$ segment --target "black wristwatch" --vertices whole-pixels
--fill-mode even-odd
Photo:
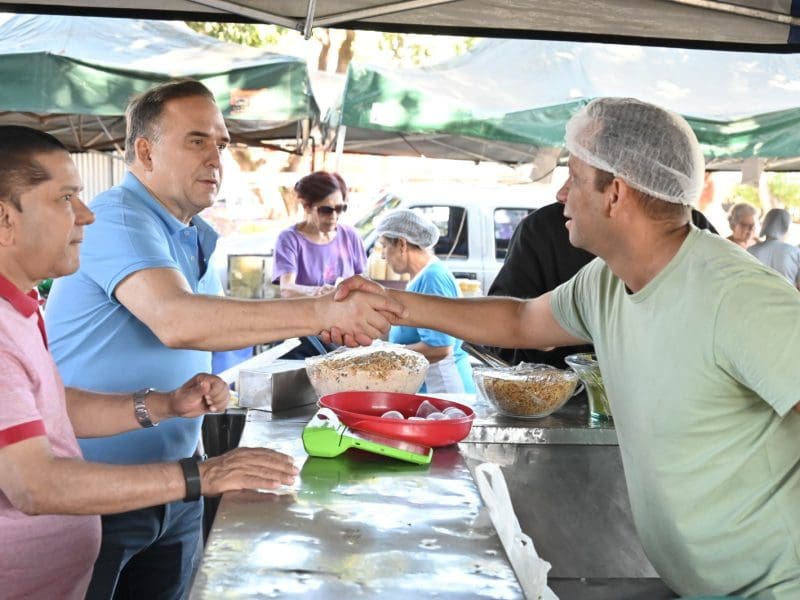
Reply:
[[[202,462],[202,458],[197,456],[181,459],[179,462],[183,473],[186,491],[183,502],[193,502],[199,500],[202,494],[201,485],[201,478],[198,463]]]
[[[133,396],[134,404],[134,409],[136,418],[141,427],[146,428],[157,426],[158,423],[154,423],[152,420],[146,405],[145,400],[150,393],[154,391],[152,388],[146,388],[141,390],[134,392]]]

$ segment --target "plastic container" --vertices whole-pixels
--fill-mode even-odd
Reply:
[[[613,421],[610,405],[604,386],[601,372],[595,354],[584,353],[569,355],[564,360],[577,374],[585,386],[587,396],[590,415],[593,421]]]
[[[311,384],[319,397],[345,391],[373,391],[396,392],[412,394],[419,390],[426,376],[429,364],[423,355],[398,344],[376,343],[368,347],[350,348],[340,348],[326,355],[310,357],[305,360],[306,371]]]
[[[500,413],[508,416],[520,418],[541,418],[547,416],[561,408],[574,393],[579,382],[578,376],[572,371],[559,369],[548,365],[523,362],[513,367],[474,367],[473,378],[480,393],[497,408]]]
[[[314,403],[317,397],[310,383],[302,360],[278,360],[271,363],[239,369],[237,389],[239,401],[239,406],[276,412]]]
[[[416,443],[431,447],[447,446],[463,440],[470,432],[474,418],[474,411],[468,406],[459,403],[421,395],[384,392],[342,392],[321,397],[318,405],[334,411],[343,423],[353,429],[370,432],[392,438]],[[438,420],[408,420],[410,416],[415,416],[420,405],[426,400],[432,404],[440,411],[450,407],[460,408],[467,415],[462,418]],[[404,415],[405,419],[382,418],[381,414],[395,409]]]

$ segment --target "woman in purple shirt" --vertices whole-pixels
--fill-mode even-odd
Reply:
[[[274,283],[279,284],[282,297],[317,295],[331,291],[339,279],[362,273],[366,265],[366,255],[362,240],[355,229],[339,222],[340,215],[347,210],[347,187],[342,177],[336,173],[318,171],[299,179],[294,189],[304,208],[305,219],[281,232],[276,242],[272,274]]]

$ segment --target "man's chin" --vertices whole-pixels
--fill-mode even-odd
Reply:
[[[57,278],[71,275],[78,271],[80,266],[80,262],[77,258],[76,260],[71,260],[62,264],[57,266],[50,275],[46,277],[56,279]]]

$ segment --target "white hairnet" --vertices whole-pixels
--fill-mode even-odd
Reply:
[[[671,202],[691,206],[699,197],[703,188],[705,164],[699,144],[694,133],[688,124],[680,115],[632,98],[600,98],[592,101],[572,117],[566,127],[566,147],[571,154],[594,167],[611,173],[645,194]]]
[[[390,238],[404,238],[409,242],[423,248],[433,247],[439,239],[440,232],[437,226],[412,210],[406,209],[399,209],[386,214],[377,226],[377,234]]]

